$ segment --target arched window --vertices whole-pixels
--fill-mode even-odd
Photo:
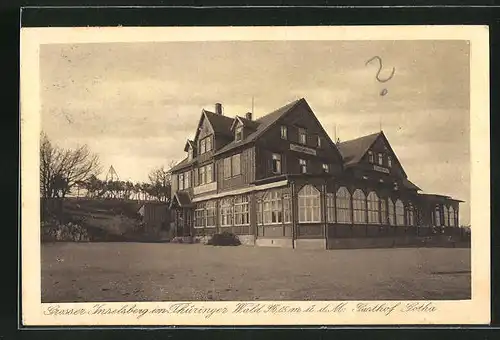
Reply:
[[[441,217],[439,205],[436,205],[434,214],[435,218],[434,217],[435,226],[441,226]]]
[[[389,221],[389,225],[395,225],[395,217],[394,208],[394,204],[391,198],[388,198],[388,211]]]
[[[412,226],[414,225],[415,215],[414,217],[415,213],[414,208],[411,202],[409,202],[407,206],[407,225]]]
[[[332,193],[327,193],[326,195],[327,215],[327,222],[331,223],[335,223],[335,201],[334,194]]]
[[[397,199],[395,204],[396,220],[396,225],[401,226],[403,226],[405,221],[404,220],[404,207],[403,202],[399,199]]]
[[[446,226],[446,228],[449,224],[449,212],[447,207],[445,206],[443,206],[443,212],[444,226]]]
[[[232,226],[233,224],[233,200],[230,198],[225,198],[220,201],[220,223],[221,227],[225,227]]]
[[[336,201],[337,223],[351,223],[352,219],[351,218],[351,196],[348,190],[344,187],[340,187],[337,191],[336,196]]]
[[[379,218],[379,198],[375,191],[371,191],[367,197],[368,209],[368,223],[373,224],[378,224],[380,223]]]
[[[450,223],[449,223],[451,227],[455,227],[456,226],[455,217],[455,212],[453,207],[451,206],[450,205],[449,212],[449,217]]]
[[[387,224],[387,210],[386,199],[384,198],[380,198],[380,204],[381,222],[383,224]]]
[[[306,185],[299,191],[298,196],[299,218],[299,222],[321,222],[321,210],[320,191],[311,185]]]
[[[365,224],[366,222],[366,199],[365,195],[362,190],[358,189],[357,188],[353,194],[353,201],[354,223],[357,224]]]

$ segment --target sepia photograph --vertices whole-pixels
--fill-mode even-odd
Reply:
[[[340,312],[346,308],[353,312],[389,315],[394,310],[426,314],[437,310],[439,301],[473,301],[474,236],[489,233],[489,225],[473,224],[472,161],[474,150],[472,127],[471,39],[416,38],[316,39],[314,34],[298,39],[264,38],[182,39],[151,41],[56,41],[38,45],[38,77],[29,81],[38,83],[38,119],[30,135],[32,145],[37,145],[30,180],[33,206],[38,205],[36,232],[29,239],[39,244],[39,303],[51,305],[43,315],[78,315],[75,309],[65,311],[64,304],[88,303],[92,318],[140,312],[140,303],[176,303],[164,309],[165,314],[196,313],[197,303],[234,303],[228,313]],[[323,301],[325,310],[295,307],[293,303]]]

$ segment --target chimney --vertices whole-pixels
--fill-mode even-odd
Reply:
[[[218,114],[222,115],[222,104],[220,103],[216,103],[215,106],[215,113]]]
[[[245,116],[246,119],[248,120],[252,120],[252,112],[247,112]]]

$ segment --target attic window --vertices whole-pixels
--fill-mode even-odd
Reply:
[[[383,165],[383,155],[382,153],[378,153],[378,163],[379,165]]]
[[[193,159],[193,148],[190,146],[188,150],[188,159],[191,160]]]
[[[330,169],[329,164],[325,164],[325,162],[322,166],[323,170],[323,172],[328,173],[330,172]]]
[[[307,133],[306,129],[302,128],[300,128],[298,129],[299,135],[299,143],[304,144],[304,145],[307,144]]]
[[[392,168],[392,160],[391,156],[388,156],[387,159],[389,169],[391,166]]]
[[[368,151],[368,155],[369,161],[370,163],[374,163],[374,156],[372,151]]]
[[[243,128],[242,126],[238,126],[236,129],[235,134],[235,141],[241,141],[243,137]]]
[[[321,136],[317,136],[317,147],[320,148],[322,147],[322,140]]]
[[[281,126],[281,138],[286,140],[287,138],[287,127],[285,126]]]

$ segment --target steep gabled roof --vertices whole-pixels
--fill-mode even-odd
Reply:
[[[190,160],[189,161],[187,157],[186,158],[182,160],[171,168],[170,171],[175,171],[181,169],[190,165],[195,162],[195,159]]]
[[[357,164],[362,158],[380,135],[381,132],[376,133],[364,136],[337,144],[337,147],[341,154],[343,158],[345,166],[349,166]]]
[[[382,130],[379,132],[375,133],[337,144],[338,149],[342,155],[344,162],[344,166],[349,167],[358,164],[363,157],[379,137],[384,139],[384,141],[390,151],[394,156],[394,161],[398,163],[405,178],[408,178],[403,168],[390,144]]]
[[[236,127],[236,123],[239,122],[245,127],[247,127],[254,130],[259,126],[259,123],[255,121],[249,120],[245,118],[238,116],[236,116],[233,120],[233,122],[230,129],[231,129],[231,132]]]
[[[190,197],[188,192],[183,191],[179,191],[175,193],[170,205],[171,208],[176,205],[180,207],[191,207],[192,205],[191,197]]]
[[[233,118],[228,117],[221,114],[217,114],[210,111],[204,110],[203,111],[203,112],[214,130],[215,134],[220,134],[228,136],[232,136],[231,130],[231,126],[233,122]]]
[[[193,141],[191,140],[187,140],[186,144],[185,145],[184,151],[187,152],[189,147],[193,148],[194,150],[195,146],[195,145]]]
[[[266,115],[259,118],[254,121],[255,127],[255,131],[246,136],[243,140],[239,141],[233,141],[228,144],[215,153],[220,154],[230,150],[236,147],[247,144],[254,141],[259,137],[266,131],[279,119],[294,108],[298,103],[305,100],[302,98],[292,102]],[[232,119],[231,122],[232,125]]]

